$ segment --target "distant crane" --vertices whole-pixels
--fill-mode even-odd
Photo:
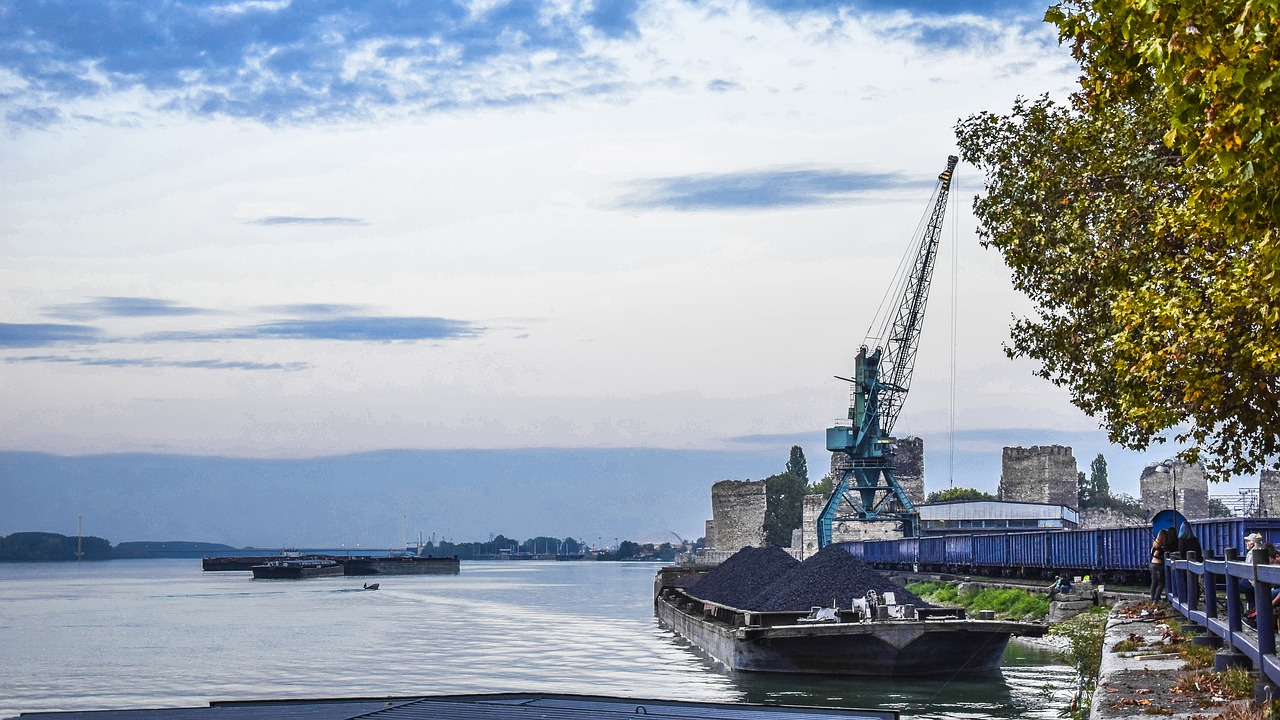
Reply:
[[[845,453],[851,465],[836,481],[816,523],[820,549],[831,543],[834,521],[899,521],[905,535],[914,537],[918,533],[919,513],[898,482],[892,467],[893,445],[891,433],[909,389],[951,181],[958,159],[949,155],[946,168],[939,176],[923,229],[913,252],[913,262],[904,268],[907,273],[892,285],[898,289],[895,314],[887,318],[875,340],[881,343],[870,354],[865,341],[857,353],[854,378],[839,378],[852,383],[848,422],[827,429],[827,449],[834,453]]]

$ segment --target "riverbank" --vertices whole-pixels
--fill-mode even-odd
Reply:
[[[1183,619],[1166,605],[1142,601],[1130,601],[1115,606],[1109,615],[1104,633],[1098,677],[1087,717],[1091,720],[1134,720],[1156,716],[1187,720],[1233,719],[1242,720],[1267,717],[1260,710],[1249,705],[1256,677],[1240,668],[1213,673],[1214,647],[1182,633]]]

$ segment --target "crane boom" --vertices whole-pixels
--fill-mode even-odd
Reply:
[[[892,468],[893,443],[890,435],[907,396],[916,357],[952,177],[959,158],[949,155],[946,168],[938,177],[924,229],[915,248],[913,260],[898,297],[895,311],[879,335],[883,344],[870,351],[865,343],[856,356],[848,423],[827,429],[827,450],[848,455],[848,469],[841,474],[817,521],[819,548],[830,544],[835,520],[890,520],[900,522],[906,536],[916,535],[919,514],[897,481]]]

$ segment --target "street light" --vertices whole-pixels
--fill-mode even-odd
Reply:
[[[1161,473],[1168,473],[1171,477],[1171,492],[1173,499],[1172,503],[1175,514],[1177,513],[1177,493],[1175,465],[1173,459],[1166,459],[1155,466],[1154,471]]]

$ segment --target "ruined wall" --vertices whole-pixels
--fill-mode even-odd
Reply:
[[[716,550],[735,551],[747,546],[763,547],[764,539],[764,525],[767,495],[765,481],[743,481],[725,480],[712,485],[712,508]]]
[[[1280,517],[1280,471],[1271,469],[1263,469],[1260,474],[1259,485],[1259,513],[1265,517]]]
[[[1172,472],[1158,472],[1156,463],[1145,467],[1140,477],[1141,506],[1149,518],[1161,510],[1174,509],[1189,519],[1203,519],[1208,517],[1208,488],[1203,466],[1199,462],[1188,465],[1180,460],[1174,460]]]
[[[703,546],[707,548],[716,548],[716,537],[714,520],[709,519],[705,521],[704,542]]]
[[[1131,517],[1110,508],[1087,508],[1079,511],[1079,529],[1092,529],[1116,527],[1128,527],[1148,524],[1142,520]]]
[[[897,450],[892,462],[895,476],[912,503],[918,505],[924,502],[925,497],[924,474],[924,454],[923,439],[918,437],[909,437],[895,440]]]
[[[1056,504],[1078,509],[1078,468],[1070,446],[1050,445],[1051,446],[1015,447],[1003,447],[1001,480],[999,486],[999,498],[1004,501]]]

